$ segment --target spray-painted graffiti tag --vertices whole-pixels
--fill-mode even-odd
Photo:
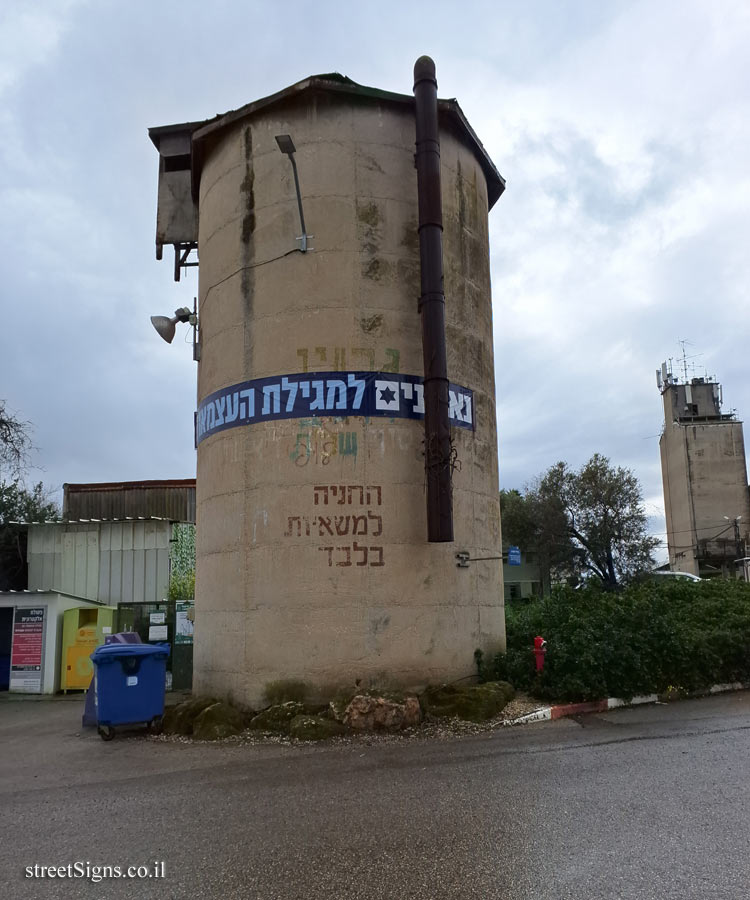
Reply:
[[[297,467],[306,467],[311,460],[324,466],[328,465],[334,456],[351,457],[355,465],[358,452],[358,433],[354,431],[337,432],[322,425],[317,425],[305,430],[298,431],[293,449],[290,454],[290,458]],[[300,425],[304,424],[307,420],[301,420]],[[318,420],[309,420],[314,422]]]
[[[328,415],[424,419],[424,389],[421,377],[379,372],[318,372],[313,375],[299,374],[254,380],[225,388],[208,396],[200,403],[196,416],[196,446],[209,436],[230,428],[266,421]],[[454,426],[474,430],[473,393],[470,389],[451,384],[449,388],[449,419]]]

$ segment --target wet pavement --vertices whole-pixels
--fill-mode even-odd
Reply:
[[[0,846],[0,882],[12,898],[62,897],[341,898],[472,898],[518,900],[609,898],[727,898],[745,900],[750,882],[750,694],[744,692],[666,705],[633,708],[443,740],[356,741],[342,745],[292,745],[194,744],[148,738],[138,729],[107,743],[80,727],[81,697],[0,701],[0,814],[4,838]],[[101,866],[151,866],[151,878],[95,880]],[[26,867],[76,865],[87,877],[27,878]],[[164,877],[153,878],[154,862],[164,863]]]

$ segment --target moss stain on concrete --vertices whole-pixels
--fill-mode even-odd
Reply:
[[[360,326],[362,331],[366,334],[376,334],[381,330],[383,323],[383,314],[376,314],[369,317],[362,317],[360,320]]]

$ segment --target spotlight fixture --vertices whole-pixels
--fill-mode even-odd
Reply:
[[[314,248],[308,246],[308,240],[314,236],[306,233],[299,182],[298,173],[296,163],[294,156],[296,149],[291,136],[287,134],[276,135],[275,139],[281,152],[288,156],[293,170],[302,234],[296,240],[301,242],[300,250],[304,253]]]
[[[166,343],[171,343],[175,335],[175,327],[178,322],[189,323],[193,329],[193,360],[200,361],[200,344],[198,332],[199,328],[197,313],[197,298],[192,311],[187,307],[177,308],[173,317],[159,316],[150,316],[151,323],[159,335]]]
[[[192,314],[189,308],[184,307],[176,310],[174,316],[170,317],[162,316],[151,316],[151,323],[157,332],[167,343],[171,343],[175,335],[175,327],[177,322],[188,322]]]

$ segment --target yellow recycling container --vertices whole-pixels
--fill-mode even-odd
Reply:
[[[96,647],[104,643],[105,635],[113,632],[117,610],[116,607],[81,607],[66,610],[64,614],[61,653],[61,670],[60,687],[62,691],[75,690],[86,690],[89,686],[93,673],[93,666],[90,656]]]

